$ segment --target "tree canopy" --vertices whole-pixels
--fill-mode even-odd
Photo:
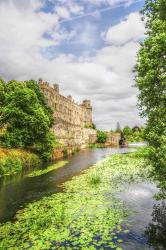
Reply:
[[[53,149],[55,140],[53,134],[49,131],[53,124],[52,110],[48,106],[45,101],[44,96],[41,91],[37,83],[33,80],[25,82],[20,82],[13,80],[7,83],[0,79],[0,101],[1,105],[0,112],[0,127],[3,128],[5,127],[5,132],[1,134],[1,144],[7,147],[24,148],[34,150],[40,154],[45,160],[50,157]]]
[[[132,128],[128,127],[130,126],[125,126],[122,130],[122,134],[126,141],[127,139],[127,142],[140,142],[144,141],[144,128],[142,128],[142,127],[138,129]]]
[[[138,88],[140,92],[139,97],[139,106],[141,111],[141,115],[147,118],[147,125],[145,131],[145,137],[149,144],[151,148],[149,158],[154,168],[154,175],[156,179],[160,181],[160,185],[163,195],[166,189],[166,73],[165,75],[166,69],[166,0],[145,0],[145,6],[142,12],[144,17],[146,21],[146,37],[140,48],[137,59],[136,72],[136,83]]]
[[[100,143],[105,143],[107,139],[107,133],[103,131],[98,130],[97,133],[97,142]]]

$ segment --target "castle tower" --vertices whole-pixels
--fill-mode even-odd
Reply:
[[[59,92],[59,84],[53,84],[54,89],[58,94]]]
[[[92,108],[90,100],[85,100],[83,101],[81,106],[85,108],[85,117],[84,122],[85,120],[85,125],[91,125],[92,123]]]
[[[71,101],[72,101],[72,97],[73,96],[69,95],[66,97]]]

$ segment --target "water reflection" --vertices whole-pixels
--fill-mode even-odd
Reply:
[[[150,246],[153,246],[153,249],[157,250],[166,249],[166,202],[164,201],[160,202],[162,203],[156,204],[154,205],[152,215],[152,222],[150,223],[146,229],[145,233],[148,237],[148,242]]]

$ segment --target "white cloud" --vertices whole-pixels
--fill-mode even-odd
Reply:
[[[58,6],[60,7],[56,7],[55,10],[57,14],[59,17],[67,19],[70,18],[70,13],[67,8],[66,8],[62,6]]]
[[[127,29],[131,31],[126,39],[126,43],[119,47],[116,42],[113,46],[106,46],[101,49],[92,57],[81,57],[77,58],[73,55],[60,55],[51,60],[45,57],[40,53],[42,49],[47,49],[50,45],[54,45],[58,43],[63,39],[67,39],[67,31],[63,30],[58,22],[59,20],[57,14],[44,13],[40,11],[34,11],[40,7],[40,1],[35,0],[36,6],[33,1],[26,1],[27,6],[21,7],[18,3],[24,1],[14,0],[0,2],[0,75],[8,80],[13,79],[24,80],[32,78],[37,79],[41,77],[47,81],[60,83],[60,90],[66,95],[71,93],[78,102],[82,99],[91,99],[94,109],[94,120],[100,128],[109,129],[115,126],[116,121],[120,121],[121,125],[133,125],[141,123],[136,106],[136,101],[137,89],[130,87],[133,83],[133,76],[132,69],[135,62],[136,52],[139,46],[135,38],[142,37],[141,29],[137,35],[131,35],[132,32],[136,32],[131,28]],[[96,33],[93,35],[93,28],[87,24],[87,27],[83,27],[83,31],[79,38],[82,43],[91,43],[91,48],[95,41]],[[134,18],[135,22],[135,27],[140,26],[140,18]],[[119,32],[119,25],[109,28],[115,31]],[[47,39],[43,36],[46,33],[51,35],[52,39]],[[125,22],[129,20],[132,27],[130,14]],[[135,12],[134,16],[139,16]]]
[[[71,3],[73,2],[69,3],[69,8],[71,13],[76,14],[83,14],[84,8],[84,7],[76,3]]]
[[[129,5],[135,1],[133,0],[83,0],[86,4],[89,3],[93,4],[94,5],[99,6],[103,5],[103,4],[112,6],[115,5],[124,3],[125,4]]]
[[[143,35],[145,31],[144,25],[142,21],[141,22],[141,17],[139,13],[137,12],[133,13],[131,13],[127,18],[127,19],[122,21],[118,24],[109,28],[106,33],[105,36],[105,41],[110,44],[120,45],[130,41],[137,41],[144,37],[143,36]]]

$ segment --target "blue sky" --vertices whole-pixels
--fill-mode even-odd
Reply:
[[[135,1],[127,7],[125,3],[119,3],[113,6],[108,4],[104,3],[98,6],[92,4],[88,5],[84,4],[80,5],[84,7],[84,13],[72,15],[71,17],[65,18],[61,17],[60,20],[61,29],[70,33],[75,32],[70,40],[64,40],[57,46],[51,46],[47,48],[45,52],[45,56],[52,58],[57,55],[63,53],[68,54],[72,54],[78,56],[84,55],[85,54],[90,56],[95,54],[95,51],[102,48],[104,46],[104,42],[101,36],[102,31],[107,29],[111,26],[113,26],[117,24],[124,18],[128,15],[133,12],[138,11],[143,7],[144,1]],[[58,0],[56,4],[55,4],[51,1],[46,1],[44,7],[42,7],[42,11],[44,11],[51,14],[54,10],[57,3],[60,8],[65,6],[62,4],[58,4]],[[82,38],[86,31],[86,43]],[[51,38],[50,34],[44,34],[46,38],[47,36],[50,40]],[[81,4],[83,1],[76,1],[77,3]]]
[[[42,78],[53,83],[60,83],[60,91],[65,95],[72,94],[76,101],[80,102],[84,99],[91,99],[93,107],[93,118],[98,127],[102,129],[110,129],[115,127],[118,120],[122,126],[129,125],[131,126],[143,124],[143,120],[140,119],[136,105],[138,92],[136,88],[133,88],[134,82],[133,68],[136,62],[136,54],[139,48],[139,43],[144,37],[144,24],[141,20],[139,12],[145,1],[127,0],[0,0],[0,9],[0,75],[7,80],[14,79],[21,80]]]

